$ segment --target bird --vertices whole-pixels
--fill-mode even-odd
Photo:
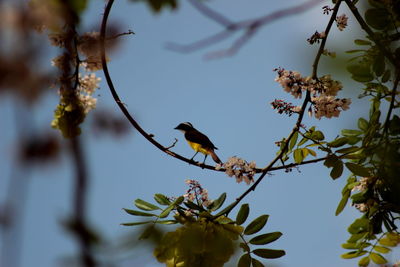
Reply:
[[[203,163],[204,166],[206,159],[209,154],[215,162],[222,165],[222,162],[213,150],[217,149],[207,136],[202,133],[193,127],[193,125],[189,122],[185,122],[181,123],[173,129],[179,130],[184,133],[184,137],[191,147],[195,152],[194,156],[190,160],[192,161],[195,156],[200,152],[205,155]]]

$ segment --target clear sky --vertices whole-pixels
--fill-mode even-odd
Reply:
[[[309,75],[317,46],[310,46],[306,41],[316,30],[323,31],[329,17],[322,14],[322,6],[332,3],[326,0],[305,13],[281,19],[264,27],[233,57],[205,61],[206,53],[226,48],[239,36],[190,54],[181,54],[164,49],[167,42],[190,43],[221,30],[220,26],[203,16],[184,0],[176,12],[165,11],[160,15],[153,14],[145,4],[126,1],[116,1],[109,19],[120,24],[122,31],[132,30],[137,34],[123,37],[118,50],[111,55],[109,67],[112,78],[123,102],[146,131],[153,134],[162,145],[169,146],[176,137],[180,140],[172,150],[189,158],[194,154],[184,140],[181,133],[173,129],[181,122],[189,121],[198,129],[207,134],[219,149],[217,153],[223,161],[235,155],[250,161],[255,160],[259,167],[266,166],[278,150],[274,143],[289,135],[297,116],[288,117],[275,113],[268,104],[276,98],[283,98],[295,104],[301,104],[282,91],[274,80],[275,74],[272,69],[279,67],[300,71],[304,75]],[[209,192],[211,198],[217,198],[223,191],[228,194],[228,204],[248,188],[246,184],[238,184],[223,173],[203,170],[163,154],[132,129],[131,134],[119,139],[92,135],[86,126],[81,140],[86,144],[85,151],[90,170],[89,219],[93,226],[111,240],[131,235],[133,229],[121,226],[120,223],[138,220],[124,213],[121,208],[133,208],[133,199],[140,198],[151,201],[155,192],[175,197],[184,194],[187,188],[183,181],[196,178]],[[347,252],[339,246],[348,239],[347,227],[361,214],[349,205],[339,217],[334,215],[346,178],[346,174],[334,182],[329,176],[329,170],[320,164],[302,167],[289,173],[281,171],[271,173],[242,203],[250,203],[250,219],[266,214],[270,215],[266,232],[281,231],[284,235],[269,247],[286,250],[286,257],[266,262],[270,266],[322,266],[326,267],[355,266],[357,261],[340,259],[340,254]],[[59,223],[71,213],[73,166],[70,159],[65,156],[52,167],[36,168],[30,171],[23,216],[22,251],[21,266],[57,266],[62,259],[76,252],[74,240],[66,235]],[[250,18],[301,3],[298,1],[267,1],[263,0],[241,1],[217,0],[206,3],[233,20]],[[339,118],[318,120],[306,117],[303,123],[308,126],[316,125],[331,140],[340,133],[340,129],[354,127],[353,120],[367,113],[365,102],[353,98],[353,106]],[[13,120],[14,105],[10,98],[0,101],[0,115],[8,131],[2,133],[1,151],[11,151],[16,129]],[[34,110],[36,127],[49,127],[57,101],[55,94],[47,97]],[[338,54],[349,48],[354,34],[358,33],[357,29],[340,32],[334,27],[328,48],[335,49]],[[91,6],[86,12],[84,24],[88,31],[97,31],[104,5],[103,1],[91,1]],[[146,248],[134,251],[135,261],[122,261],[121,266],[160,266]],[[0,201],[4,201],[11,171],[12,157],[6,156],[0,163]],[[108,108],[120,114],[103,78],[98,99],[98,108]],[[358,85],[345,80],[341,97],[355,97]],[[327,65],[321,67],[320,74],[327,72],[341,74],[328,69]],[[347,8],[338,13],[349,13]],[[324,57],[323,63],[330,61]]]

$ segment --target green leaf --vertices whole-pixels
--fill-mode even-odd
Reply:
[[[232,203],[226,207],[218,213],[215,215],[214,216],[214,217],[218,217],[225,214],[232,209],[232,207],[236,205],[236,203],[234,202]]]
[[[386,70],[381,78],[381,82],[384,83],[385,83],[390,79],[391,73],[389,69],[387,70]]]
[[[308,140],[307,138],[303,137],[297,145],[299,147],[306,143]]]
[[[285,255],[285,251],[284,250],[266,249],[256,249],[251,252],[258,256],[263,258],[272,259],[279,258]]]
[[[273,242],[278,239],[282,236],[282,233],[280,232],[273,232],[265,234],[264,234],[254,237],[248,242],[254,245],[262,245],[267,244]]]
[[[361,249],[359,248],[363,249],[368,247],[372,244],[368,243],[363,243],[357,242],[359,243],[346,243],[342,244],[342,248],[347,249]]]
[[[303,156],[302,149],[295,149],[293,153],[294,161],[299,164],[300,163],[302,162],[304,158]]]
[[[144,212],[128,209],[124,209],[126,208],[122,209],[129,214],[131,215],[138,216],[143,216],[150,217],[152,216],[157,217],[157,215],[150,213]]]
[[[363,134],[363,132],[358,130],[347,129],[343,129],[341,132],[343,136],[358,136],[362,134]]]
[[[367,232],[370,222],[367,218],[357,218],[348,228],[348,232],[351,234],[359,234]],[[354,242],[350,242],[348,239],[348,243],[356,243]]]
[[[250,223],[245,229],[244,232],[245,235],[250,235],[256,233],[262,229],[265,225],[266,224],[269,217],[269,215],[261,215]]]
[[[391,249],[386,247],[380,246],[374,246],[373,249],[378,252],[380,253],[384,253],[385,254],[390,252],[391,250]]]
[[[154,225],[151,225],[147,227],[142,233],[139,237],[139,240],[141,240],[149,238],[152,234],[156,232]]]
[[[360,82],[369,82],[373,80],[375,78],[374,77],[371,72],[370,66],[369,65],[364,63],[358,62],[359,63],[349,65],[347,66],[347,70],[352,74],[352,78],[357,81]]]
[[[263,263],[262,263],[258,260],[254,258],[252,258],[252,267],[265,267]]]
[[[177,224],[179,222],[176,220],[158,220],[156,221],[155,222],[155,223],[165,225]]]
[[[161,194],[155,194],[154,197],[155,200],[158,204],[163,205],[170,205],[171,203],[171,202],[165,195]]]
[[[243,254],[240,258],[238,262],[238,267],[250,267],[251,265],[251,259],[250,255],[246,253],[247,254]]]
[[[358,257],[363,255],[367,253],[366,251],[352,251],[341,255],[342,258],[346,259],[350,259]]]
[[[314,131],[311,135],[311,139],[313,139],[317,141],[321,141],[325,139],[324,134],[320,131]]]
[[[382,255],[372,252],[370,254],[370,258],[374,263],[379,264],[383,264],[387,263],[387,261]]]
[[[183,204],[190,209],[194,210],[203,211],[204,211],[204,208],[189,200],[188,200],[183,203]]]
[[[247,203],[242,205],[238,213],[237,212],[236,220],[236,224],[240,225],[244,223],[248,217],[249,213],[249,206]]]
[[[142,222],[135,222],[127,223],[123,223],[120,225],[127,226],[132,226],[141,225],[149,223],[153,223],[153,221],[144,221]]]
[[[176,205],[172,204],[169,206],[160,213],[159,217],[162,218],[166,218],[173,209],[174,209],[175,206]]]
[[[226,193],[222,193],[218,198],[219,199],[214,200],[211,205],[210,210],[213,211],[217,210],[222,206],[226,199]]]
[[[341,137],[339,138],[338,138],[326,144],[329,146],[332,147],[339,147],[345,145],[347,143],[348,139],[347,137]]]
[[[308,153],[315,157],[316,157],[317,154],[316,153],[314,150],[307,148]]]
[[[291,139],[290,138],[289,147],[289,151],[291,151],[295,145],[298,139],[298,132],[296,131],[293,135]]]
[[[390,19],[389,14],[384,8],[374,8],[372,9],[368,9],[365,13],[365,18],[367,23],[372,27],[378,30],[382,30],[388,27],[390,23]]]
[[[135,206],[140,209],[148,211],[156,210],[160,209],[159,207],[145,201],[140,199],[136,199],[134,202]]]
[[[354,43],[358,45],[369,45],[373,44],[371,42],[366,40],[365,40],[358,39],[354,40]]]
[[[359,176],[366,177],[370,176],[370,171],[366,168],[358,164],[347,162],[345,164],[347,168],[348,169],[354,174]]]
[[[337,208],[335,212],[336,217],[337,216],[342,212],[346,205],[350,196],[351,192],[352,191],[346,190],[342,197],[342,198],[339,203]]]
[[[373,70],[375,73],[377,77],[379,77],[384,73],[385,69],[385,57],[381,55],[378,55],[378,56],[374,58],[373,66]]]
[[[336,179],[340,177],[342,175],[343,171],[343,162],[341,160],[337,160],[334,165],[330,173],[331,178],[335,180]]]
[[[324,162],[324,165],[329,168],[334,166],[339,159],[336,155],[332,154],[330,156],[329,154],[327,158]]]
[[[358,263],[359,266],[365,267],[369,265],[370,261],[370,260],[369,256],[364,256],[366,257],[361,258]]]
[[[352,153],[360,150],[362,148],[355,146],[351,146],[353,147],[349,147],[341,149],[334,151],[337,153],[345,154],[346,153]]]
[[[350,50],[344,51],[349,54],[350,54],[362,52],[367,51],[363,49],[353,49],[355,50]]]
[[[239,247],[243,249],[244,252],[250,252],[250,247],[245,243],[241,242],[239,245]]]

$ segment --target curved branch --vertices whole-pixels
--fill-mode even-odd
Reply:
[[[169,150],[168,147],[165,147],[159,143],[149,134],[141,127],[125,107],[124,103],[120,100],[119,96],[116,91],[114,86],[110,75],[108,70],[108,66],[106,61],[105,44],[106,29],[108,17],[113,4],[115,0],[109,0],[105,8],[101,26],[100,35],[101,61],[102,60],[103,71],[108,85],[112,95],[115,101],[122,112],[135,129],[144,137],[151,143],[156,147],[165,153],[176,158],[188,163],[199,167],[208,169],[212,170],[216,170],[214,166],[208,165],[193,161]]]

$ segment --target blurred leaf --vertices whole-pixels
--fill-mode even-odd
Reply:
[[[258,260],[254,258],[252,258],[252,267],[265,267],[263,263]]]
[[[298,139],[298,132],[296,131],[290,140],[289,145],[289,151],[291,151],[295,145]]]
[[[361,258],[358,263],[359,266],[364,266],[362,267],[366,266],[365,267],[369,265],[370,261],[369,256],[364,256],[366,257]]]
[[[190,209],[200,211],[204,211],[204,208],[189,200],[186,201],[182,203],[184,204],[184,205]]]
[[[371,9],[368,9],[365,13],[365,19],[368,24],[372,27],[378,30],[382,30],[388,27],[390,23],[389,13],[383,8],[375,8]]]
[[[250,235],[256,233],[262,229],[265,225],[266,224],[269,217],[269,215],[261,215],[250,223],[245,229],[244,232],[245,235]]]
[[[225,192],[221,194],[218,199],[214,200],[211,205],[212,206],[208,208],[212,211],[218,210],[221,206],[222,206],[226,199],[226,194]]]
[[[295,149],[293,153],[294,161],[299,164],[300,163],[302,162],[304,158],[303,159],[303,154],[301,149]]]
[[[384,253],[385,254],[390,252],[391,250],[391,249],[386,247],[380,246],[374,246],[373,249],[378,252],[380,253]]]
[[[325,139],[324,135],[321,131],[317,130],[319,131],[314,131],[311,135],[311,139],[313,139],[317,141],[321,141]]]
[[[358,164],[353,163],[349,162],[346,162],[345,164],[346,166],[353,174],[364,177],[369,177],[371,175],[369,170],[366,168]]]
[[[299,147],[306,143],[308,140],[307,138],[303,137],[300,141],[297,146]]]
[[[338,138],[326,144],[329,146],[332,147],[339,147],[345,145],[347,143],[348,139],[347,137],[341,137],[339,138]]]
[[[127,223],[123,223],[120,225],[127,226],[132,226],[141,225],[149,223],[153,223],[153,221],[144,221],[142,222],[135,222]]]
[[[334,151],[337,153],[345,154],[346,153],[352,153],[360,150],[362,148],[355,146],[351,146],[353,147],[349,147],[341,149]]]
[[[172,224],[176,224],[179,222],[175,220],[158,220],[154,222],[158,224],[168,225]]]
[[[249,205],[247,203],[242,205],[236,217],[236,223],[239,225],[243,224],[246,220],[248,218],[249,212]]]
[[[382,83],[386,83],[390,78],[391,73],[389,69],[387,70],[386,70],[381,78],[381,81]]]
[[[358,45],[369,45],[373,44],[371,42],[366,40],[365,40],[358,39],[354,40],[354,43]]]
[[[371,72],[370,66],[369,65],[362,62],[357,62],[359,63],[354,63],[347,66],[347,70],[352,74],[352,79],[353,79],[359,82],[368,82],[373,80],[375,78],[374,77]]]
[[[346,259],[350,259],[358,257],[363,255],[367,253],[366,251],[352,251],[341,255],[342,258]]]
[[[136,199],[134,202],[135,206],[140,209],[148,211],[156,210],[160,209],[159,207],[145,201],[140,199]]]
[[[341,132],[343,136],[358,136],[362,134],[363,134],[363,132],[358,130],[347,129],[343,129]]]
[[[131,215],[138,216],[146,216],[150,217],[152,216],[157,217],[157,215],[150,213],[144,212],[128,209],[124,209],[126,208],[122,209],[126,212]]]
[[[373,67],[373,69],[377,77],[379,77],[384,73],[385,69],[385,57],[380,55],[378,55],[378,56],[374,58]]]
[[[387,261],[382,255],[372,252],[370,254],[370,258],[374,263],[379,264],[383,264],[387,263]]]
[[[159,216],[161,218],[166,218],[173,209],[174,209],[175,205],[171,204],[171,205],[162,211]]]
[[[285,255],[285,251],[284,250],[266,249],[256,249],[251,252],[258,256],[263,258],[272,259],[279,258]]]
[[[241,242],[239,245],[241,249],[242,248],[244,252],[250,252],[250,247],[245,243]]]
[[[343,171],[343,162],[341,160],[337,160],[334,165],[330,173],[330,175],[332,179],[336,179],[340,177],[342,175]]]
[[[316,152],[314,150],[307,148],[309,154],[310,154],[315,157],[317,156]]]
[[[250,267],[251,265],[251,259],[250,255],[246,253],[247,254],[243,254],[240,258],[238,262],[238,267]]]
[[[151,9],[156,13],[157,13],[161,12],[163,8],[167,8],[168,7],[173,10],[174,9],[176,9],[178,5],[176,0],[132,0],[130,1],[137,2],[146,2]]]
[[[171,203],[169,199],[165,195],[161,194],[155,194],[154,197],[155,201],[161,205],[170,205]]]
[[[273,232],[265,234],[264,234],[254,237],[248,242],[254,245],[262,245],[267,244],[273,242],[278,239],[282,236],[282,233],[280,232]]]
[[[150,225],[152,226],[147,227],[139,237],[139,240],[148,239],[152,234],[156,232],[154,225]]]
[[[336,155],[332,154],[330,154],[324,162],[324,165],[329,168],[334,166],[335,164],[339,159]]]
[[[232,207],[236,205],[235,201],[234,203],[232,203],[226,207],[225,208],[215,215],[214,216],[214,217],[218,217],[225,214],[232,209]]]
[[[342,212],[346,205],[348,201],[349,197],[351,193],[352,192],[348,190],[343,194],[342,198],[339,203],[337,208],[335,212],[336,217],[337,216]]]
[[[367,218],[357,218],[348,228],[348,232],[351,234],[358,234],[367,232],[370,222]],[[352,242],[348,241],[348,243],[354,243],[356,242]]]

